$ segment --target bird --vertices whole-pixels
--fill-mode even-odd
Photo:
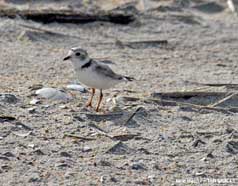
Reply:
[[[96,89],[100,90],[100,94],[98,104],[97,102],[96,112],[99,112],[100,107],[103,97],[103,90],[111,88],[118,84],[118,83],[131,81],[135,79],[134,78],[122,75],[116,73],[107,65],[102,61],[93,59],[94,58],[90,58],[87,51],[79,47],[75,47],[70,49],[67,55],[63,59],[64,61],[68,60],[72,62],[74,70],[79,81],[91,89],[91,95],[88,100],[86,107],[92,107],[92,103],[95,92]]]

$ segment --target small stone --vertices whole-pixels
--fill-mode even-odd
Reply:
[[[186,116],[182,116],[181,119],[189,122],[190,121],[192,121],[192,119]]]
[[[120,142],[115,143],[105,152],[108,153],[120,155],[128,154],[132,152],[134,150],[132,149],[131,149],[125,144],[120,141]]]
[[[68,108],[67,107],[66,105],[60,105],[59,108],[64,109]]]
[[[88,146],[84,146],[82,150],[84,152],[88,152],[93,151],[91,150],[93,149]]]
[[[5,156],[8,157],[15,157],[15,155],[14,154],[10,152],[7,152],[2,154]]]
[[[70,164],[70,162],[66,160],[61,160],[61,161],[55,164],[55,167],[63,168],[67,167],[71,167]]]
[[[211,152],[207,154],[207,157],[210,158],[214,158],[214,154],[213,156],[212,152]]]
[[[38,173],[31,173],[31,177],[28,182],[40,182],[41,180],[41,179]]]
[[[74,177],[77,173],[69,171],[68,170],[65,174],[65,178],[68,179],[71,177]]]
[[[71,158],[73,156],[67,152],[60,152],[60,156],[67,157]]]
[[[15,132],[13,131],[12,133],[17,136],[25,138],[23,137],[26,137],[32,133],[32,131],[29,131],[25,133],[21,133]]]
[[[12,104],[14,104],[18,102],[18,98],[14,95],[13,94],[9,94],[5,93],[7,94],[3,93],[5,94],[0,94],[0,102]]]
[[[43,85],[41,84],[35,84],[29,87],[29,89],[33,91],[43,88]]]
[[[205,142],[200,139],[196,139],[192,144],[193,147],[198,147],[200,143],[201,144],[207,144]]]
[[[114,177],[111,176],[110,179],[110,181],[115,182],[115,183],[119,181]]]
[[[43,88],[41,89],[40,89],[36,91],[36,95],[37,95],[43,98],[54,100],[59,100],[68,101],[72,99],[72,96],[68,94],[61,90],[58,90],[54,88]]]
[[[4,160],[9,161],[11,160],[9,158],[4,156],[0,156],[0,160]]]
[[[8,171],[13,168],[7,165],[3,165],[2,164],[1,169],[5,171]]]
[[[83,86],[76,84],[69,84],[71,85],[67,85],[66,88],[70,90],[81,91],[79,92],[85,93],[86,91],[86,90]]]
[[[111,163],[107,161],[103,160],[100,160],[100,162],[99,160],[97,164],[103,166],[111,166]]]
[[[148,180],[152,183],[156,181],[156,176],[154,175],[149,175],[148,178]]]
[[[36,109],[37,108],[32,107],[27,109],[29,112],[30,113],[35,113]]]
[[[34,151],[33,150],[32,154],[41,155],[46,155],[39,149],[38,149]]]
[[[49,105],[44,105],[41,107],[45,108],[49,108],[51,106]]]
[[[40,100],[35,98],[31,100],[30,103],[31,105],[35,105],[41,102],[40,101]]]
[[[131,169],[136,170],[146,170],[145,165],[141,163],[134,163],[131,165]]]
[[[232,154],[238,154],[238,141],[229,141],[228,143],[227,141],[226,150],[226,151]]]
[[[101,176],[100,178],[100,182],[103,183],[107,180],[106,179],[105,176]]]
[[[33,144],[28,144],[28,147],[33,148],[36,146]]]

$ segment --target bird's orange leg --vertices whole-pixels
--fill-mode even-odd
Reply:
[[[92,107],[92,102],[95,92],[95,88],[92,88],[91,98],[90,96],[88,103],[87,102],[86,107]]]
[[[96,110],[97,113],[99,110],[100,105],[103,97],[102,89],[100,89],[100,95],[98,103]]]

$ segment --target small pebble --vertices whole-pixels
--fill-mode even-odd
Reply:
[[[105,176],[101,176],[100,178],[100,182],[103,183],[107,180],[106,179]]]
[[[76,84],[69,84],[71,85],[67,85],[66,88],[70,90],[81,91],[79,92],[85,93],[86,91],[86,90],[83,86]]]
[[[136,170],[146,170],[145,165],[141,163],[134,163],[131,165],[131,169]]]
[[[36,109],[37,108],[32,107],[27,109],[29,113],[35,113]]]
[[[33,144],[28,144],[28,147],[33,148],[36,146]]]
[[[238,141],[229,141],[228,143],[227,141],[226,147],[226,151],[229,153],[234,154],[238,154]]]
[[[84,146],[82,150],[84,151],[82,152],[89,152],[93,149],[88,146]]]
[[[67,107],[66,105],[60,105],[59,108],[64,109],[68,108]]]
[[[35,105],[41,102],[40,101],[40,100],[35,98],[31,100],[30,103],[31,105]]]
[[[148,179],[151,183],[155,182],[156,178],[156,176],[154,175],[150,175],[149,174]]]
[[[72,96],[68,94],[61,90],[58,90],[54,88],[43,88],[41,89],[40,89],[36,91],[36,95],[37,95],[43,98],[54,100],[59,100],[68,101],[72,99]]]
[[[10,157],[15,157],[15,155],[14,154],[10,152],[7,152],[2,154],[5,156]]]
[[[32,133],[32,131],[31,131],[24,133],[12,132],[14,135],[22,137],[26,137]]]
[[[45,155],[45,153],[44,153],[39,149],[38,149],[34,151],[33,150],[32,154],[41,155]]]
[[[69,158],[73,156],[67,152],[63,151],[65,152],[60,152],[60,156],[66,157],[70,157]]]
[[[41,179],[38,173],[31,173],[31,177],[28,182],[40,182],[41,180]]]
[[[13,104],[18,102],[18,98],[14,95],[12,94],[2,93],[4,94],[0,94],[0,102]]]
[[[105,166],[111,166],[111,163],[107,161],[103,160],[101,160],[97,162],[98,165]]]

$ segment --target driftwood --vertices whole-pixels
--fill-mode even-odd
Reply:
[[[105,114],[98,114],[86,113],[82,112],[79,114],[86,114],[84,115],[88,118],[87,119],[94,121],[99,122],[106,120],[110,121],[111,120],[118,119],[122,117],[124,113],[122,112],[111,113]]]
[[[23,24],[19,24],[19,26],[24,27],[24,28],[32,30],[38,32],[44,33],[50,35],[58,36],[63,37],[61,36],[66,37],[71,37],[81,39],[79,36],[76,36],[63,33],[54,31],[52,30],[46,29],[41,27],[40,29],[40,27],[36,27],[31,25]]]
[[[112,135],[111,137],[109,134],[108,135],[106,131],[102,129],[98,126],[93,123],[89,123],[88,126],[89,127],[93,128],[94,131],[101,135],[103,135],[111,139],[112,139]]]
[[[197,82],[187,81],[187,82],[192,84],[205,86],[216,87],[225,87],[231,89],[238,89],[238,84],[234,83],[201,83]]]
[[[233,108],[233,109],[218,107],[214,107],[198,105],[193,104],[189,103],[173,101],[166,100],[152,99],[148,99],[148,101],[151,101],[163,106],[180,106],[192,108],[200,110],[211,110],[224,113],[226,114],[230,114],[236,112],[238,112],[238,107],[237,110]]]
[[[64,136],[64,137],[68,137],[76,139],[85,140],[89,141],[93,140],[97,140],[95,138],[85,137],[74,134],[65,133]]]
[[[113,138],[111,139],[123,141],[127,141],[135,138],[136,137],[140,136],[140,134],[118,134],[111,137]]]
[[[16,118],[12,116],[0,115],[0,122],[9,122],[17,120],[16,119]]]
[[[222,99],[215,103],[210,105],[212,107],[216,107],[216,106],[221,104],[225,102],[238,94],[238,93],[232,93],[232,94]]]
[[[163,45],[167,45],[168,43],[168,41],[166,40],[153,40],[131,41],[124,41],[116,40],[116,45],[122,48],[127,47],[135,49],[139,48],[154,47],[159,47]]]
[[[142,108],[143,107],[139,107],[133,112],[132,112],[124,123],[123,125],[128,125],[128,124],[133,118]]]
[[[184,102],[180,102],[167,100],[155,99],[152,98],[144,100],[146,102],[154,102],[162,106],[180,106],[184,107],[191,108],[199,110],[208,110],[220,112],[227,114],[237,113],[238,112],[238,108],[227,108],[217,107],[205,106],[193,104]]]
[[[190,92],[186,91],[182,91],[180,92],[164,92],[158,93],[154,93],[153,92],[152,97],[158,98],[156,97],[163,98],[181,98],[188,99],[192,97],[199,97],[212,96],[221,97],[228,96],[226,95],[230,93],[224,92],[209,92],[193,91],[188,91]]]
[[[188,92],[171,92],[153,93],[152,95],[152,99],[149,99],[157,103],[161,104],[159,105],[170,106],[184,106],[193,108],[198,109],[204,109],[218,111],[226,113],[237,113],[238,111],[238,107],[233,107],[227,108],[219,107],[217,106],[225,102],[238,95],[238,93],[236,92],[202,92],[190,91]],[[201,98],[208,97],[206,96],[215,97],[221,97],[221,99],[216,102],[205,106],[203,105],[198,105],[190,103],[184,102],[178,102],[173,100],[176,99],[186,99],[184,100],[194,97]]]
[[[5,16],[11,18],[15,18],[18,16],[35,21],[45,23],[57,22],[64,23],[86,23],[98,21],[102,21],[115,23],[120,24],[128,24],[132,22],[136,19],[135,15],[131,13],[127,13],[126,11],[122,11],[112,10],[107,12],[103,11],[98,11],[91,13],[86,13],[79,10],[66,8],[62,9],[42,8],[36,9],[30,8],[32,9],[20,9],[13,7],[1,7],[0,16]]]

